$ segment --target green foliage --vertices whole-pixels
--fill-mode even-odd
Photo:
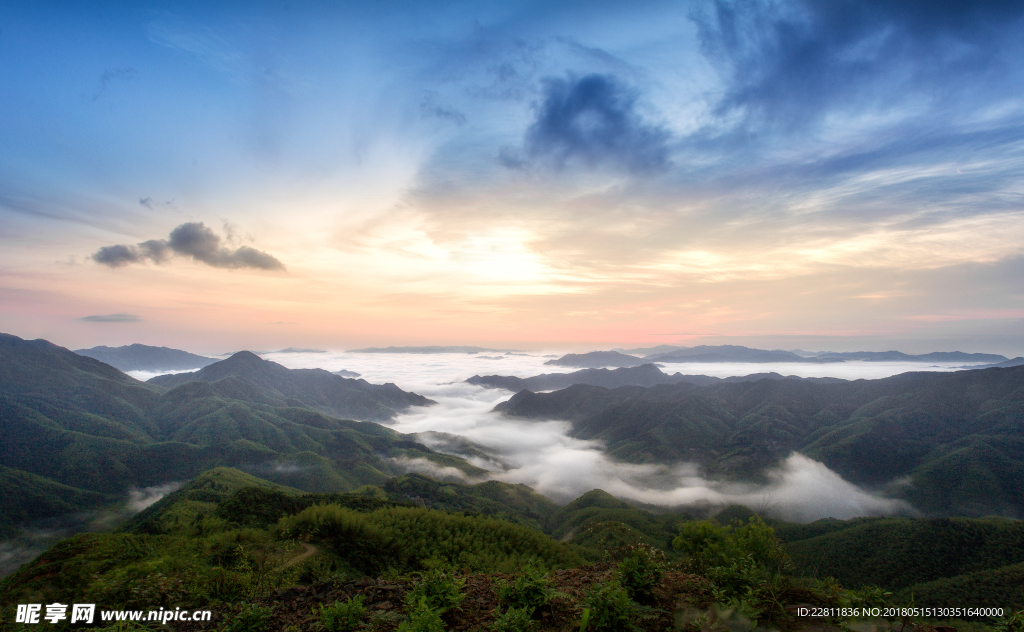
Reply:
[[[650,597],[654,588],[658,585],[663,576],[666,560],[664,553],[647,546],[640,545],[629,548],[626,555],[617,568],[619,580],[632,599],[641,601]]]
[[[517,608],[515,607],[509,607],[503,612],[496,616],[491,628],[495,632],[529,632],[535,628],[535,624],[532,618],[531,609],[526,607]]]
[[[752,516],[745,525],[721,526],[712,521],[699,521],[685,522],[681,525],[679,535],[673,542],[673,546],[688,557],[700,571],[735,564],[747,565],[747,558],[753,565],[774,573],[779,572],[788,560],[785,550],[775,536],[772,528],[768,526],[757,516]]]
[[[528,616],[532,616],[536,609],[547,604],[558,593],[552,588],[550,579],[536,561],[531,559],[513,581],[501,580],[497,582],[499,604],[511,610],[521,610],[526,612]]]
[[[251,486],[240,489],[231,496],[220,501],[217,506],[216,515],[230,522],[242,525],[263,528],[278,522],[282,517],[295,514],[310,506],[329,504],[361,512],[367,512],[397,504],[361,495],[344,493],[326,494],[290,494],[278,489]]]
[[[896,600],[905,602],[912,595],[919,606],[942,606],[949,603],[969,603],[976,607],[1001,607],[1019,609],[1024,607],[1024,562],[993,569],[964,574],[916,584],[896,591]]]
[[[993,629],[997,632],[1024,632],[1024,610],[1017,610],[1012,612],[1008,612],[993,625]]]
[[[400,624],[398,628],[398,632],[444,632],[444,625],[438,611],[430,607],[426,597],[420,597],[415,603],[410,605],[410,610],[407,619]]]
[[[273,611],[268,607],[250,603],[242,605],[228,617],[219,629],[219,632],[266,632],[269,628],[269,623]]]
[[[576,566],[584,561],[582,551],[576,547],[557,542],[537,531],[503,520],[489,517],[457,515],[441,511],[413,508],[394,507],[376,511],[366,515],[366,520],[378,528],[381,534],[396,543],[409,558],[422,562],[434,558],[457,568],[511,572],[532,558],[549,567]]]
[[[602,584],[588,591],[584,597],[585,607],[584,614],[586,618],[581,625],[581,630],[592,629],[597,632],[606,631],[620,632],[624,630],[632,630],[637,628],[632,620],[636,613],[636,606],[629,596],[625,588],[614,580]]]
[[[674,540],[674,546],[686,555],[691,565],[714,584],[713,594],[720,610],[747,620],[766,622],[784,620],[787,595],[794,586],[779,573],[788,565],[788,559],[772,528],[767,525],[755,514],[744,524],[721,526],[711,521],[685,522],[680,528],[680,535]]]
[[[796,567],[801,573],[835,577],[842,585],[852,588],[868,585],[878,585],[892,591],[976,572],[989,571],[1009,565],[1024,563],[1024,522],[1017,520],[952,518],[932,519],[888,518],[884,519],[863,519],[785,528],[788,542],[786,548]],[[982,603],[961,599],[951,594],[949,603]]]
[[[319,620],[328,632],[351,632],[357,629],[360,619],[366,610],[363,595],[358,595],[343,602],[337,602],[326,608],[320,603],[318,616]]]
[[[408,594],[406,600],[410,608],[415,608],[422,602],[440,614],[458,606],[466,596],[461,593],[465,583],[465,579],[456,576],[450,569],[436,568],[422,574],[420,580]]]
[[[305,541],[325,541],[330,544],[336,554],[367,574],[378,572],[399,562],[398,547],[393,539],[381,533],[380,528],[369,522],[366,515],[335,505],[313,505],[292,516],[286,516],[279,521],[276,531],[279,538],[295,538]]]

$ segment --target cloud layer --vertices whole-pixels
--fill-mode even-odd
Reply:
[[[514,419],[489,411],[512,394],[505,390],[480,388],[461,381],[475,373],[498,371],[499,367],[479,356],[456,354],[422,355],[410,354],[315,354],[275,353],[267,356],[291,368],[356,369],[370,382],[395,382],[402,388],[421,393],[438,402],[435,406],[418,408],[395,419],[392,428],[415,436],[434,450],[461,456],[478,467],[491,471],[491,479],[524,484],[560,503],[566,503],[597,487],[620,498],[661,506],[744,504],[779,517],[804,522],[826,517],[845,518],[870,515],[915,514],[915,510],[903,501],[882,496],[852,484],[822,464],[795,452],[767,474],[768,483],[746,485],[708,479],[692,464],[629,464],[607,457],[601,442],[580,440],[569,436],[570,422]],[[834,365],[805,365],[774,368],[801,371],[818,376],[839,375],[845,378],[880,377],[907,369],[906,364],[865,362]],[[503,356],[500,373],[524,376],[565,368],[543,365],[544,356],[532,355]],[[421,460],[401,459],[393,463],[409,471],[461,482],[473,483],[460,472]],[[722,376],[750,374],[751,364],[703,364],[700,371]]]
[[[264,270],[285,270],[284,265],[272,255],[247,246],[241,246],[233,250],[222,245],[222,238],[201,222],[183,223],[170,232],[169,239],[150,240],[134,245],[118,245],[102,247],[91,258],[98,263],[114,268],[150,261],[159,264],[167,262],[172,255],[190,256],[193,260],[218,268],[250,268]]]

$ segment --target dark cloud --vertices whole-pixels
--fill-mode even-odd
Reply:
[[[129,245],[115,245],[102,247],[92,255],[92,259],[97,262],[112,267],[121,267],[133,263],[143,262],[145,259],[136,247]]]
[[[172,230],[167,240],[150,240],[134,245],[118,245],[102,247],[92,255],[94,261],[114,268],[136,263],[151,261],[157,264],[167,262],[172,255],[190,256],[195,260],[217,268],[250,268],[266,270],[285,270],[284,265],[272,255],[247,246],[242,246],[233,250],[222,245],[222,238],[201,222],[189,222],[181,225]]]
[[[1006,65],[1020,66],[1014,60],[1024,2],[959,2],[952,0],[807,0],[788,4],[716,0],[693,14],[705,54],[718,65],[726,81],[726,90],[718,106],[719,114],[741,113],[748,125],[791,128],[817,122],[834,109],[853,109],[868,106],[891,108],[911,97],[935,103],[981,99],[984,92],[1006,90]]]
[[[102,315],[91,315],[77,319],[86,322],[117,323],[138,322],[143,320],[142,318],[136,315],[123,313],[114,313],[116,314]]]
[[[636,110],[636,94],[610,75],[590,74],[580,78],[570,77],[566,79],[550,78],[544,81],[544,99],[536,108],[536,118],[526,135],[526,151],[531,157],[551,159],[560,167],[576,161],[589,167],[606,166],[623,169],[636,174],[648,174],[664,171],[668,166],[668,132],[662,127],[645,122]]]

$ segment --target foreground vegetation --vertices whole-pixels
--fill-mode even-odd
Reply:
[[[1009,614],[1024,607],[1016,574],[1024,543],[1020,522],[1005,520],[926,521],[877,519],[798,525],[768,522],[738,506],[708,520],[696,515],[648,513],[595,490],[561,509],[538,499],[527,487],[497,484],[465,486],[409,475],[344,494],[306,494],[225,467],[204,473],[112,533],[81,534],[63,541],[0,583],[0,630],[29,629],[13,622],[15,603],[96,603],[106,609],[212,609],[211,623],[170,623],[179,630],[400,630],[404,632],[452,630],[536,631],[801,629],[810,626],[838,627],[864,624],[863,617],[802,617],[798,607],[855,608],[940,605],[996,605]],[[972,558],[912,566],[914,541],[935,551],[957,546]],[[866,622],[872,626],[899,629],[922,621],[883,610]],[[990,617],[967,625],[979,628],[1000,624]],[[891,561],[908,573],[888,573]],[[1017,624],[1008,618],[1002,622],[1010,630]]]

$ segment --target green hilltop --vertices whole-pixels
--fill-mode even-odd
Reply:
[[[244,352],[192,374],[176,374],[170,386],[155,382],[142,383],[105,364],[41,340],[31,341],[0,333],[0,507],[0,537],[11,537],[25,521],[111,506],[126,496],[128,490],[187,480],[216,466],[231,466],[258,474],[261,478],[313,492],[350,490],[366,484],[380,485],[403,470],[398,463],[410,460],[456,469],[471,477],[485,472],[460,459],[435,452],[405,436],[376,423],[343,419],[322,412],[343,409],[363,413],[370,418],[387,418],[412,405],[429,405],[431,401],[392,385],[374,385],[316,370],[292,371]]]

